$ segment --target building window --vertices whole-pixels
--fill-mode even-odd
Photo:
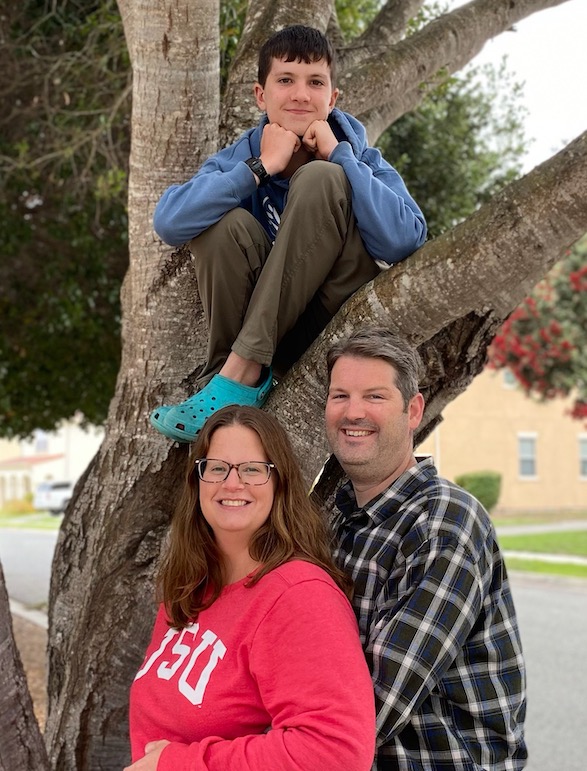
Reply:
[[[507,368],[503,369],[502,381],[503,387],[509,389],[515,389],[518,383],[517,379],[513,373]]]
[[[537,476],[536,451],[536,440],[537,438],[535,434],[518,434],[519,477],[525,479],[535,479]]]
[[[8,482],[8,500],[16,500],[19,498],[18,491],[18,478],[14,475],[10,475]]]
[[[581,480],[587,480],[587,435],[579,435],[579,472]]]
[[[34,431],[34,450],[36,454],[43,454],[47,453],[48,449],[48,436],[46,432],[39,429]]]

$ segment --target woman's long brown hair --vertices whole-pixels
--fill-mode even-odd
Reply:
[[[350,579],[335,565],[331,553],[331,540],[323,517],[310,499],[287,435],[276,419],[259,409],[234,405],[221,409],[206,422],[190,455],[183,493],[172,520],[167,550],[159,574],[159,586],[172,627],[181,628],[196,620],[200,611],[210,606],[218,597],[225,583],[222,560],[211,529],[203,516],[199,501],[199,479],[194,460],[206,457],[213,434],[221,427],[236,425],[252,429],[258,436],[269,461],[274,464],[275,495],[269,518],[253,535],[249,548],[250,556],[262,565],[246,585],[253,586],[268,572],[293,559],[306,560],[324,569],[349,597],[352,591]]]

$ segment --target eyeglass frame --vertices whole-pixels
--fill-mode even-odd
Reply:
[[[210,484],[218,484],[227,480],[232,469],[236,469],[238,477],[242,484],[249,486],[262,486],[268,483],[271,477],[271,473],[276,467],[275,463],[264,461],[244,461],[238,464],[231,464],[222,459],[214,458],[199,458],[194,461],[194,465],[197,470],[198,477],[200,481]],[[251,463],[266,465],[268,471],[267,478],[264,482],[256,483],[249,482],[242,479],[239,467]],[[225,478],[215,480],[207,480],[203,479],[200,463],[205,463],[211,461],[216,461],[225,464],[228,468]]]

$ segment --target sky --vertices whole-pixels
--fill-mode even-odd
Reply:
[[[481,53],[473,60],[473,64],[491,62],[498,64],[505,54],[508,58],[508,70],[516,75],[515,80],[524,83],[524,96],[521,102],[530,111],[525,121],[525,136],[533,140],[522,163],[524,173],[548,158],[587,129],[587,0],[568,0],[559,6],[536,13],[516,25],[514,32],[507,31],[486,43]],[[469,0],[450,0],[451,11]]]

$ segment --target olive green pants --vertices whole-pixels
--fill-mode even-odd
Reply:
[[[208,361],[197,381],[200,387],[219,371],[231,350],[243,357],[265,365],[272,364],[281,375],[298,359],[347,299],[360,287],[378,275],[379,268],[364,248],[352,211],[350,187],[341,166],[326,161],[313,161],[297,170],[291,179],[288,195],[275,242],[271,244],[263,227],[250,213],[239,207],[228,212],[222,219],[190,242],[190,249],[193,255],[200,296],[209,326]]]

